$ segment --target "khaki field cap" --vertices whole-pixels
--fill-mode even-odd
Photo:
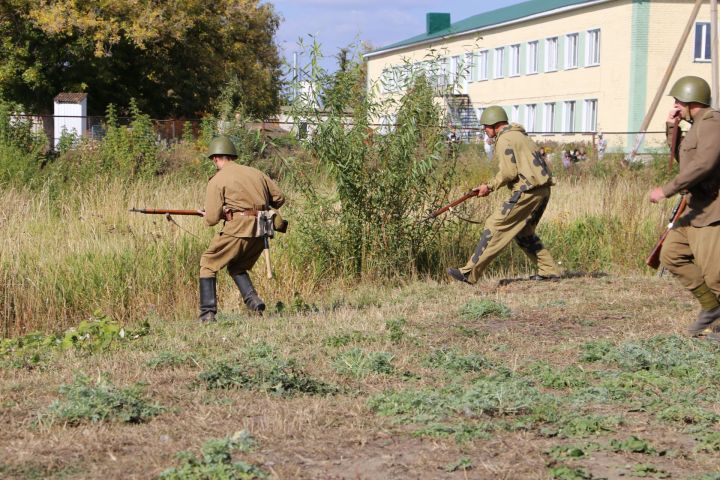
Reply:
[[[207,154],[208,158],[212,158],[212,156],[216,155],[220,155],[236,157],[238,156],[237,151],[234,145],[230,139],[226,136],[218,136],[213,139],[209,145]]]
[[[677,80],[671,89],[669,95],[682,102],[689,103],[693,102],[702,104],[707,106],[711,104],[711,89],[707,82],[702,78],[695,76],[684,76]]]
[[[480,124],[490,126],[494,125],[500,122],[508,122],[507,114],[503,108],[495,105],[486,108],[483,112],[480,119]]]

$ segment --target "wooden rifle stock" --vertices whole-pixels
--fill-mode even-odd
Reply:
[[[133,208],[129,210],[131,212],[147,214],[179,215],[198,216],[204,216],[196,210],[169,209],[143,209]]]
[[[425,220],[429,220],[430,219],[435,218],[443,213],[456,206],[464,202],[469,199],[478,195],[478,191],[471,190],[461,197],[453,201],[449,204],[431,213]]]
[[[645,263],[653,269],[657,269],[660,264],[659,258],[661,249],[666,237],[676,222],[685,210],[687,202],[684,195],[672,211],[668,225],[663,233],[656,243],[649,256],[646,258]],[[669,160],[668,167],[668,171],[672,171],[673,162],[676,158],[680,137],[680,133],[679,124],[682,118],[678,115],[675,119],[671,136]]]
[[[659,259],[662,246],[669,232],[685,210],[687,202],[685,196],[683,196],[680,201],[673,210],[670,221],[665,230],[655,245],[650,254],[645,261],[647,265],[654,269],[659,267],[660,263]]]

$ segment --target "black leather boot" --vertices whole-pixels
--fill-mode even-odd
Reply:
[[[202,322],[214,322],[217,311],[216,286],[216,277],[210,277],[208,278],[200,278],[199,281],[200,303],[200,311],[199,320]]]
[[[261,298],[259,297],[254,288],[248,273],[244,272],[231,276],[239,289],[244,302],[247,308],[252,311],[261,313],[266,307]]]

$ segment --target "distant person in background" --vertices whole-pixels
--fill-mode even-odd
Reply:
[[[491,261],[513,240],[523,251],[538,270],[530,279],[537,280],[556,278],[562,273],[535,231],[549,201],[553,180],[549,167],[541,158],[539,149],[520,124],[509,125],[506,111],[501,106],[491,106],[484,110],[480,120],[488,137],[494,140],[495,151],[500,169],[494,179],[473,189],[479,197],[484,197],[504,186],[508,188],[510,197],[486,220],[481,238],[465,266],[446,270],[448,275],[458,281],[475,284]]]
[[[583,161],[587,160],[587,156],[586,151],[584,147],[581,147],[577,152],[577,160],[579,161]]]
[[[564,168],[567,169],[571,168],[572,164],[571,158],[569,153],[567,150],[563,150],[561,158],[562,163]]]
[[[486,134],[484,136],[484,141],[483,141],[485,153],[488,160],[492,160],[494,147],[493,146],[493,139],[491,138]]]
[[[543,161],[547,162],[547,154],[545,148],[546,147],[540,147],[540,155]]]
[[[677,80],[669,93],[674,99],[674,105],[667,117],[667,132],[670,139],[675,119],[679,117],[693,124],[679,145],[679,173],[663,186],[652,189],[648,197],[653,204],[677,194],[686,192],[687,208],[667,235],[660,254],[660,261],[697,300],[701,309],[696,320],[688,328],[688,333],[694,337],[705,335],[714,340],[720,340],[720,302],[718,298],[720,294],[720,112],[709,107],[711,100],[711,89],[704,79],[694,76],[686,76]],[[705,332],[714,325],[714,331]]]
[[[597,144],[597,150],[598,160],[603,160],[604,155],[607,147],[607,141],[604,139],[602,131],[598,133]]]

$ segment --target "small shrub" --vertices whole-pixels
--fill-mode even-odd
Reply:
[[[257,467],[242,461],[232,462],[232,452],[236,450],[245,452],[254,446],[254,440],[246,431],[242,431],[230,438],[210,440],[205,443],[202,448],[203,458],[198,458],[190,452],[179,452],[178,457],[181,461],[181,466],[164,470],[158,478],[165,480],[208,480],[212,479],[249,480],[266,478],[268,474]]]
[[[570,415],[560,419],[560,426],[559,433],[565,437],[585,437],[602,433],[615,431],[616,427],[622,424],[622,420],[616,417],[611,417],[591,415]]]
[[[290,396],[296,394],[326,395],[336,393],[337,388],[312,378],[292,363],[274,359],[261,365],[249,366],[246,370],[237,365],[230,365],[224,362],[219,362],[207,370],[200,373],[198,379],[210,389],[239,388],[244,388],[276,394],[282,396]]]
[[[671,474],[652,465],[648,464],[638,464],[633,466],[631,475],[635,477],[649,477],[662,479],[663,478],[670,478]]]
[[[385,327],[388,332],[388,336],[391,342],[396,344],[401,342],[405,335],[404,328],[407,322],[404,318],[397,318],[395,319],[391,319],[386,321]]]
[[[337,335],[327,337],[323,342],[324,345],[330,347],[341,347],[346,346],[352,343],[367,343],[371,341],[371,337],[364,333],[359,331],[353,331],[348,333],[344,333]]]
[[[532,377],[538,380],[541,385],[547,388],[560,390],[562,389],[582,387],[588,385],[588,381],[585,372],[576,366],[572,365],[561,370],[556,369],[544,362],[539,362],[530,366],[529,371]]]
[[[591,474],[581,468],[574,468],[566,466],[557,466],[549,469],[548,473],[552,479],[557,480],[589,480],[593,478]]]
[[[506,318],[510,316],[511,312],[509,308],[503,304],[492,300],[484,299],[480,300],[472,300],[466,303],[460,310],[460,315],[465,319],[470,321],[477,320],[488,317],[495,317]]]
[[[473,354],[463,355],[454,349],[441,348],[435,350],[427,357],[423,363],[426,366],[432,368],[440,368],[452,373],[465,372],[479,372],[491,366],[491,362],[481,355]]]
[[[64,401],[56,401],[49,407],[47,415],[40,420],[58,420],[71,425],[77,425],[85,422],[116,421],[126,423],[142,423],[164,411],[163,407],[150,403],[143,393],[144,385],[137,384],[120,390],[110,382],[109,376],[106,374],[99,377],[93,386],[88,377],[81,375],[77,376],[72,384],[62,386],[59,393],[65,397]]]
[[[371,374],[391,374],[395,373],[395,369],[392,363],[393,355],[386,352],[366,352],[358,348],[354,348],[340,354],[335,358],[334,365],[337,372],[344,375],[349,375],[358,378],[364,378]]]
[[[453,437],[456,443],[460,444],[469,441],[477,439],[489,439],[490,435],[488,431],[491,427],[489,425],[481,424],[476,425],[463,423],[456,425],[434,423],[413,432],[413,436],[424,437],[442,438],[449,437]]]
[[[648,441],[639,438],[635,436],[631,436],[624,440],[618,440],[614,439],[610,441],[609,447],[612,451],[621,452],[651,454],[656,454],[657,452],[650,444]]]
[[[600,361],[610,352],[613,347],[613,343],[605,340],[601,340],[599,341],[594,341],[586,343],[581,346],[582,353],[580,359],[581,361],[589,363]]]
[[[715,431],[713,432],[705,432],[695,438],[698,443],[696,446],[696,451],[702,451],[710,453],[713,452],[720,452],[720,432]]]

